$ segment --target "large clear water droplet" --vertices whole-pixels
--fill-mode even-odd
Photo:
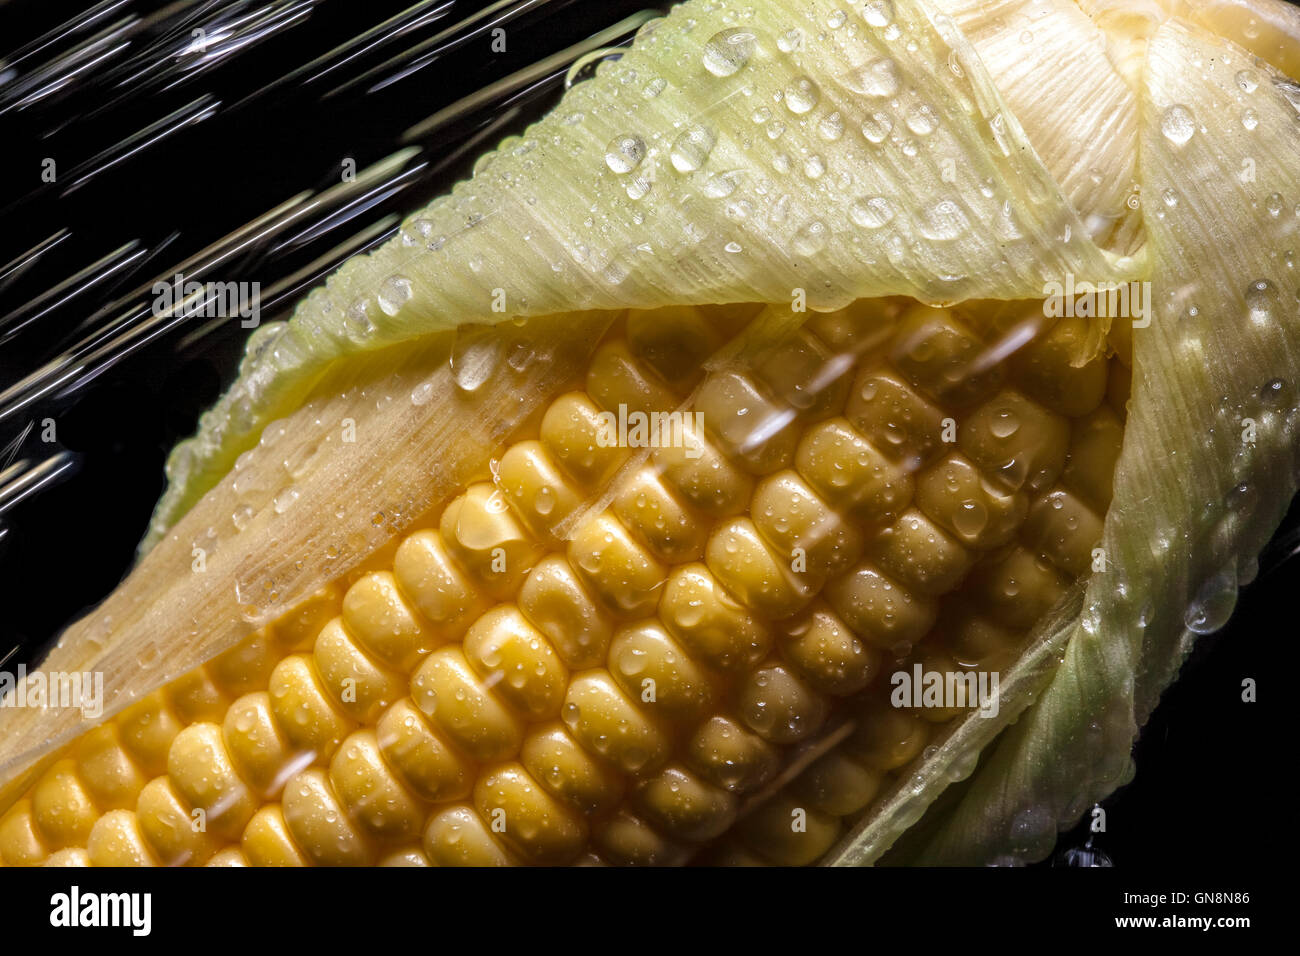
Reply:
[[[862,9],[862,17],[868,25],[877,28],[887,27],[892,23],[895,15],[892,0],[869,0]]]
[[[1237,597],[1235,570],[1226,569],[1205,582],[1194,597],[1185,614],[1184,623],[1189,630],[1196,634],[1209,634],[1223,627],[1232,613]]]
[[[756,37],[751,31],[739,28],[732,28],[715,33],[706,43],[703,52],[703,64],[710,73],[719,77],[731,76],[744,67],[749,61],[756,49]]]
[[[674,142],[670,151],[670,161],[678,172],[687,173],[697,170],[704,164],[716,142],[716,135],[705,126],[694,126],[681,133]]]
[[[486,327],[462,327],[457,329],[449,361],[453,379],[457,387],[466,392],[476,391],[494,374],[500,362],[500,338]]]
[[[820,100],[820,91],[816,83],[810,78],[806,76],[797,76],[786,87],[784,93],[784,101],[787,108],[797,115],[802,115],[812,110]]]
[[[871,143],[876,144],[883,142],[893,129],[893,123],[889,115],[882,112],[876,112],[871,114],[863,121],[861,129],[864,137]]]
[[[900,87],[901,79],[898,67],[894,60],[886,57],[872,60],[862,66],[843,75],[842,81],[847,88],[856,93],[868,96],[884,98],[894,96]]]
[[[1257,324],[1265,324],[1274,320],[1278,303],[1278,298],[1276,289],[1272,283],[1266,279],[1258,279],[1250,284],[1245,295],[1246,302],[1250,319]]]
[[[1189,141],[1196,132],[1196,121],[1193,113],[1188,107],[1181,105],[1174,105],[1165,110],[1161,119],[1161,130],[1165,137],[1171,142],[1179,146],[1183,145]]]
[[[395,316],[412,295],[412,284],[408,278],[398,275],[391,275],[382,282],[377,298],[378,304],[382,311],[389,316]]]
[[[646,145],[641,138],[633,134],[623,134],[615,137],[608,145],[605,156],[606,163],[611,170],[617,174],[623,175],[631,172],[639,166],[646,154]]]

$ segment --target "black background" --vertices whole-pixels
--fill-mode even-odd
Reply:
[[[68,235],[29,265],[0,274],[0,462],[38,462],[57,451],[71,452],[74,467],[63,479],[0,511],[0,658],[16,647],[6,667],[36,658],[62,627],[104,596],[124,576],[163,484],[162,459],[231,380],[246,332],[231,320],[194,337],[195,325],[177,329],[24,405],[15,383],[130,308],[123,294],[172,272],[172,266],[301,190],[320,191],[336,183],[344,157],[362,169],[397,149],[402,131],[464,96],[643,8],[620,0],[556,0],[507,24],[507,52],[492,53],[488,34],[455,36],[422,56],[400,56],[484,5],[457,1],[422,7],[429,22],[379,29],[370,45],[333,58],[327,75],[293,71],[409,8],[408,2],[331,0],[282,6],[296,18],[200,69],[195,56],[176,56],[189,37],[181,13],[209,25],[268,11],[268,4],[180,3],[154,27],[133,33],[126,49],[59,86],[57,69],[43,84],[20,85],[37,64],[52,63],[76,40],[59,27],[78,15],[78,3],[12,0],[0,6],[0,52],[14,52],[54,30],[52,44],[18,61],[7,55],[0,66],[0,263],[24,263],[23,254],[61,229]],[[1136,747],[1137,781],[1107,801],[1109,830],[1094,842],[1120,868],[1201,866],[1226,873],[1250,869],[1273,854],[1277,817],[1261,808],[1264,795],[1282,791],[1281,769],[1293,744],[1263,712],[1270,697],[1283,692],[1282,648],[1290,645],[1297,564],[1287,560],[1300,513],[1293,507],[1256,583],[1245,589],[1236,617],[1222,633],[1201,641],[1180,682],[1170,691]],[[283,249],[265,242],[222,268],[219,280],[260,280],[264,288],[385,215],[414,209],[467,173],[474,157],[554,104],[562,88],[562,75],[553,74],[416,143],[425,165],[387,195]],[[141,261],[44,311],[31,303],[66,278],[133,240]],[[146,146],[130,136],[198,100],[212,115]],[[103,13],[103,26],[127,17],[157,15],[163,4],[122,1]],[[59,444],[42,444],[37,427],[11,447],[30,423],[55,418]],[[1241,680],[1257,678],[1262,704],[1241,703]],[[1082,830],[1062,836],[1055,862],[1088,837]],[[462,144],[502,118],[483,144],[456,155]],[[41,183],[41,161],[57,161],[57,183]],[[334,267],[329,261],[299,285],[304,290]],[[103,166],[71,192],[69,183]]]

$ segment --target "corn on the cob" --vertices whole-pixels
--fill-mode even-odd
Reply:
[[[0,856],[5,864],[448,865],[814,861],[962,708],[893,708],[885,672],[900,668],[995,670],[1008,664],[1028,629],[1090,565],[1122,432],[1124,367],[1116,360],[1068,364],[1081,325],[1065,319],[1043,330],[1006,368],[983,361],[1005,329],[978,308],[954,311],[898,301],[866,301],[810,321],[748,361],[704,362],[753,309],[633,311],[613,326],[577,388],[560,396],[463,492],[383,555],[206,665],[152,694],[78,740],[0,820]],[[626,414],[683,412],[679,447],[609,447],[601,430],[621,407]]]
[[[57,757],[0,822],[4,862],[412,863],[810,861],[874,805],[835,860],[874,861],[1000,731],[975,779],[902,856],[949,862],[1041,858],[1055,830],[1124,779],[1131,742],[1197,634],[1216,627],[1294,488],[1300,341],[1285,318],[1300,154],[1293,110],[1300,17],[1276,0],[1201,5],[1159,0],[1134,17],[1112,0],[897,0],[863,5],[858,22],[823,3],[696,4],[644,29],[634,46],[523,138],[508,138],[468,183],[408,220],[390,243],[343,266],[286,324],[254,335],[237,382],[174,455],[141,566],[96,616],[71,627],[45,667],[100,661],[117,678],[145,648],[171,676],[216,653],[330,579],[315,601],[130,709]],[[460,409],[444,367],[439,398],[423,416],[394,403],[455,322],[497,323],[508,316],[546,322],[562,374],[523,376],[519,397],[466,412],[473,438],[456,443],[445,422]],[[264,480],[281,462],[237,459],[280,415],[326,444],[317,405],[357,410],[388,455],[350,456],[336,442],[299,488],[334,509],[346,558],[298,563]],[[1139,334],[1111,313],[1111,344],[1140,371],[1127,415],[1128,360],[1101,362],[1107,320],[1060,321],[1017,352],[1027,310],[1011,305],[1074,275],[1109,284],[1151,280]],[[896,708],[882,677],[892,668],[1001,668],[1013,660],[1020,718],[982,734],[956,703]],[[683,409],[689,444],[642,453],[596,441],[601,413]],[[736,350],[716,350],[756,310],[682,305],[800,295],[815,310],[872,299],[808,322],[773,349],[750,348],[794,316],[761,314]],[[23,716],[0,746],[0,774],[24,770],[44,739],[65,743],[74,718]],[[190,535],[228,520],[237,530],[202,583],[175,573]],[[676,305],[621,318],[566,396],[551,390],[613,311]],[[161,619],[197,605],[191,638],[146,649]],[[462,466],[534,410],[507,453],[466,478]],[[1042,617],[1072,579],[1096,569],[1082,597]],[[884,296],[969,300],[959,310],[931,309]],[[358,376],[378,374],[384,386],[350,391]],[[467,337],[500,351],[499,330]],[[1019,649],[1037,620],[1046,638]],[[420,342],[413,360],[388,347]]]

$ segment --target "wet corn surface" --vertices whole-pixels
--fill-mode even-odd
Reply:
[[[795,331],[729,360],[726,343],[774,311],[735,306],[630,312],[612,324],[580,381],[548,403],[464,491],[381,554],[244,642],[83,735],[0,820],[0,857],[5,865],[403,865],[815,863],[976,700],[896,701],[896,674],[996,674],[1009,667],[1037,620],[1105,555],[1095,553],[1122,433],[1129,374],[1120,357],[1075,364],[1084,321],[1043,319],[1041,303],[933,307],[892,299],[811,316]]]

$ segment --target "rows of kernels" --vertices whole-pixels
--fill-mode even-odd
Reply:
[[[847,361],[843,345],[880,321],[854,311],[818,318],[747,372],[724,368],[704,380],[680,446],[658,449],[608,497],[608,510],[579,514],[630,455],[601,441],[600,411],[681,409],[702,350],[718,344],[685,313],[660,330],[645,316],[628,317],[627,336],[599,347],[583,393],[562,395],[541,415],[539,436],[511,446],[494,469],[494,481],[472,485],[443,511],[437,530],[417,531],[397,546],[390,568],[357,572],[341,601],[336,593],[198,670],[117,721],[122,759],[86,741],[86,772],[104,783],[86,802],[96,814],[139,795],[136,814],[98,816],[91,833],[95,847],[161,862],[570,862],[588,843],[583,816],[595,815],[589,840],[608,862],[674,862],[731,825],[738,795],[755,792],[780,769],[783,749],[814,736],[829,719],[831,698],[859,692],[880,671],[884,652],[914,645],[932,628],[939,596],[961,587],[980,548],[996,550],[969,577],[969,611],[940,642],[958,661],[998,649],[1033,622],[1012,597],[1021,593],[1036,616],[1076,573],[1109,493],[1109,467],[1087,460],[1117,450],[1123,424],[1105,405],[1071,426],[1060,417],[1085,403],[1052,389],[1040,362],[1010,389],[1000,369],[983,369],[979,339],[949,312],[914,307],[894,330],[888,364]],[[746,816],[740,831],[764,842],[759,854],[775,862],[807,862],[873,797],[882,776],[919,753],[926,722],[888,709],[861,717],[848,745],[816,763],[791,790]],[[0,820],[0,854],[43,859],[58,849],[27,802]],[[955,483],[987,511],[988,535],[934,489]],[[941,437],[951,405],[965,406],[954,451]],[[80,804],[64,776],[58,809]],[[189,826],[195,809],[214,817],[204,831]],[[1096,367],[1079,380],[1099,395]],[[283,800],[254,811],[254,798]]]
[[[1001,371],[982,369],[981,344],[973,332],[939,312],[914,307],[900,321],[889,354],[894,365],[865,368],[851,390],[844,425],[826,421],[804,433],[807,445],[820,438],[822,449],[875,448],[868,435],[915,480],[916,505],[866,544],[867,561],[826,585],[827,598],[855,631],[903,654],[933,630],[938,636],[920,645],[907,659],[938,671],[1008,666],[1021,637],[1060,596],[1070,580],[1088,570],[1109,495],[1109,481],[1123,428],[1114,413],[1100,404],[1106,392],[1106,362],[1099,359],[1064,373],[1065,386],[1052,381],[1046,367],[1074,343],[1076,330],[1065,330],[1021,360],[1024,393],[1005,387]],[[840,831],[831,818],[856,815],[874,798],[884,774],[916,758],[927,735],[916,728],[957,717],[961,709],[929,709],[912,718],[896,710],[858,717],[876,731],[875,752],[863,751],[862,736],[817,762],[736,831],[761,860],[782,863],[806,862],[825,850]],[[862,481],[834,480],[826,459],[809,454],[804,463],[815,488],[835,506],[847,509],[858,503],[842,490],[863,488]],[[927,600],[961,588],[968,594],[935,626],[938,607]],[[928,399],[969,408],[958,423]],[[909,486],[887,518],[912,499]],[[726,854],[749,856],[733,838]],[[1082,498],[1089,494],[1099,510],[1091,510]]]

